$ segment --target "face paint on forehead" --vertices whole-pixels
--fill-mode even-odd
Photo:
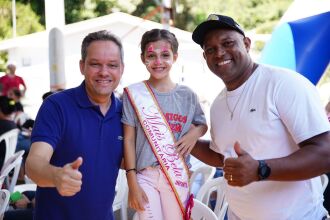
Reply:
[[[153,52],[154,50],[154,49],[153,45],[151,45],[147,48],[147,52]]]
[[[162,49],[162,52],[168,52],[172,49],[170,49],[166,46],[165,45]]]

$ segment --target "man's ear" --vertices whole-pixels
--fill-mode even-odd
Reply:
[[[122,63],[121,68],[121,75],[123,75],[125,67],[125,65],[126,64]]]
[[[244,37],[243,41],[246,49],[247,51],[248,53],[251,47],[251,39],[248,37]]]
[[[203,53],[203,57],[206,61],[206,56],[204,51]]]
[[[80,71],[83,76],[84,74],[84,66],[85,64],[83,60],[80,60],[79,63]]]

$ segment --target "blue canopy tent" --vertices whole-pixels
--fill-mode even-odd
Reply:
[[[262,63],[275,65],[288,68],[296,71],[300,73],[310,80],[314,84],[316,84],[322,76],[330,61],[330,12],[326,12],[320,14],[289,22],[282,24],[275,29],[269,42],[265,46],[262,52],[259,62]]]

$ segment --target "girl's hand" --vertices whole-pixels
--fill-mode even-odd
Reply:
[[[136,210],[137,211],[142,211],[146,210],[144,208],[145,204],[149,203],[148,198],[146,194],[142,188],[138,185],[136,188],[131,190],[130,188],[128,198],[129,207]]]
[[[176,142],[174,146],[177,147],[176,152],[180,155],[185,157],[186,156],[189,154],[195,145],[199,137],[203,136],[206,133],[207,129],[207,125],[196,125],[192,124],[188,132],[181,138]]]
[[[185,157],[186,156],[189,154],[195,145],[199,137],[199,136],[194,133],[192,129],[191,130],[176,142],[174,146],[177,148],[176,150],[178,154]]]

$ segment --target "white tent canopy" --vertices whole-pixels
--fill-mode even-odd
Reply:
[[[144,32],[153,28],[164,28],[161,24],[119,12],[112,14],[72,24],[66,25],[61,29],[64,37],[66,82],[66,88],[74,87],[80,84],[83,78],[79,70],[80,49],[82,40],[88,33],[99,30],[105,29],[109,30],[118,36],[122,41],[124,49],[124,53],[125,71],[120,85],[118,89],[120,90],[127,85],[147,78],[148,74],[140,59],[140,40]],[[44,31],[0,42],[0,51],[7,50],[9,55],[9,59],[17,61],[17,74],[23,77],[27,85],[27,89],[26,96],[22,103],[26,106],[25,111],[34,118],[42,101],[42,94],[50,90],[49,78],[48,55],[48,31]],[[184,31],[170,26],[170,31],[175,34],[179,42],[179,57],[172,71],[172,78],[176,82],[188,85],[197,92],[202,99],[209,103],[213,100],[216,95],[224,85],[220,79],[210,73],[202,56],[202,51],[200,47],[192,41],[190,32]],[[205,89],[206,84],[209,89]]]

